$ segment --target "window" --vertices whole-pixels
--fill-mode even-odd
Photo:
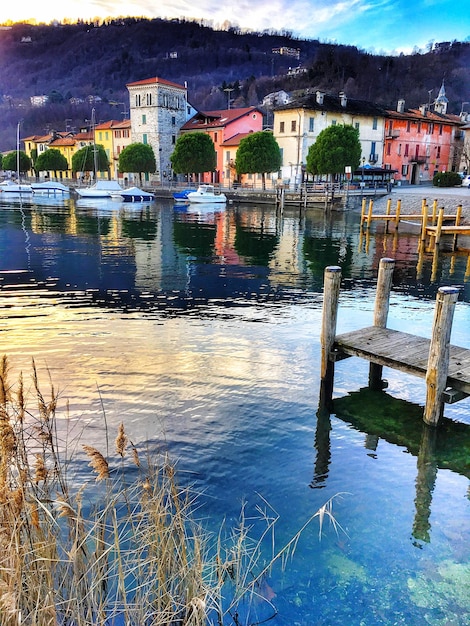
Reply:
[[[292,120],[291,123],[291,132],[296,132],[296,120]]]
[[[131,132],[127,129],[123,130],[123,137],[128,138],[129,138],[129,132]]]
[[[409,120],[407,121],[407,125],[406,132],[408,132],[409,133],[411,129],[411,121]]]
[[[109,134],[107,130],[105,133],[105,141],[108,141],[109,137],[108,136]]]
[[[142,124],[145,125],[146,125],[147,121],[146,120],[146,114],[143,114],[142,117]]]
[[[228,151],[224,154],[226,154],[226,161],[227,163],[230,162],[230,153],[231,155],[230,151]]]
[[[315,121],[314,117],[310,117],[309,120],[309,132],[314,132],[314,121]]]
[[[399,144],[398,147],[397,151],[397,155],[399,156],[401,155],[402,145],[403,144]]]
[[[171,120],[172,126],[175,126],[176,124],[176,117],[174,116],[172,116]]]
[[[433,134],[434,132],[434,125],[431,121],[428,125],[428,134]]]
[[[141,96],[138,94],[136,94],[135,99],[135,106],[138,107],[141,105]]]
[[[100,131],[98,134],[98,141],[102,141],[103,140],[102,136],[102,132]]]
[[[172,135],[172,145],[175,145],[176,143],[176,135]]]
[[[439,159],[441,155],[441,147],[439,146],[437,146],[436,158],[438,158]]]
[[[354,124],[355,129],[359,131],[360,127],[360,123],[359,122],[355,122],[355,126]]]
[[[117,139],[121,138],[122,135],[121,130],[116,130],[115,133],[115,138]]]
[[[409,144],[405,144],[405,147],[404,156],[407,157],[409,153]]]
[[[214,143],[217,144],[218,142],[218,132],[215,132],[214,135]]]
[[[374,116],[372,124],[372,128],[373,130],[377,130],[378,126],[378,118]]]
[[[418,122],[417,129],[417,133],[421,133],[421,122]]]
[[[387,142],[386,149],[386,153],[388,157],[391,153],[391,143],[389,142]]]
[[[408,172],[408,165],[403,164],[401,169],[402,171],[402,176],[407,176]]]
[[[443,126],[441,125],[439,125],[439,135],[442,135],[443,131]]]
[[[331,123],[332,126],[336,126],[337,122],[336,118],[335,120],[334,118]]]
[[[146,102],[147,106],[151,106],[152,104],[152,95],[151,93],[147,93],[146,96]]]
[[[144,133],[142,137],[142,142],[143,144],[147,144],[148,142],[148,137],[146,133]]]
[[[282,121],[280,123],[280,131],[278,132],[283,133],[285,132],[285,123],[286,122]]]

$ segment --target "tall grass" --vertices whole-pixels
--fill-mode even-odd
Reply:
[[[31,381],[26,392],[22,374],[14,385],[10,384],[7,358],[0,361],[0,626],[37,626],[146,625],[185,626],[240,624],[238,606],[257,598],[269,606],[271,616],[276,613],[269,594],[263,593],[263,581],[274,561],[292,556],[301,531],[280,552],[275,550],[274,532],[277,516],[266,503],[258,509],[265,528],[257,541],[250,537],[250,526],[242,509],[239,525],[225,536],[224,528],[215,540],[196,519],[197,497],[190,489],[178,486],[174,464],[164,455],[154,460],[147,452],[143,457],[130,440],[122,423],[116,434],[114,452],[105,453],[89,445],[82,447],[93,478],[80,485],[68,478],[71,459],[67,455],[67,442],[59,442],[57,427],[58,396],[50,380],[48,398],[41,393],[36,367],[33,361]],[[330,502],[314,515],[322,522],[325,515],[334,521]],[[267,558],[260,549],[271,532],[272,552]]]

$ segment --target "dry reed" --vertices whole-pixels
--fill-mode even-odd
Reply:
[[[220,534],[217,542],[212,542],[208,533],[195,519],[194,512],[197,500],[191,490],[178,485],[174,466],[166,456],[156,463],[147,455],[144,462],[120,424],[115,441],[115,457],[107,458],[93,446],[82,446],[96,480],[79,486],[68,483],[67,470],[71,460],[66,458],[66,445],[59,443],[56,427],[57,394],[51,384],[51,396],[47,400],[40,390],[36,365],[32,363],[32,386],[29,394],[25,392],[22,375],[16,386],[10,385],[7,358],[0,361],[0,626],[90,626],[133,625],[190,626],[238,624],[237,609],[240,602],[258,595],[263,578],[276,560],[293,554],[298,536],[277,554],[274,549],[269,558],[262,557],[261,545],[273,530],[278,517],[267,506],[259,511],[266,528],[258,541],[252,541],[243,509],[239,526],[231,531],[228,541]],[[31,411],[25,400],[32,394],[37,408]],[[328,508],[316,515],[333,517]],[[275,615],[275,609],[269,598],[263,598]],[[128,483],[128,473],[138,477]],[[130,444],[131,454],[125,454]]]

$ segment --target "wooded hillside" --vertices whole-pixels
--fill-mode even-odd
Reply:
[[[22,136],[54,129],[77,128],[90,116],[91,103],[70,104],[69,98],[84,99],[89,96],[99,96],[103,102],[94,105],[100,120],[121,119],[128,109],[126,83],[154,76],[159,76],[187,86],[189,101],[197,108],[208,109],[226,108],[229,86],[232,106],[258,105],[266,94],[282,89],[290,93],[307,88],[321,89],[332,94],[344,90],[349,97],[364,99],[394,107],[398,98],[405,98],[407,108],[417,106],[436,96],[443,79],[449,101],[448,112],[459,113],[463,102],[470,99],[470,43],[455,42],[407,56],[377,56],[353,47],[296,39],[289,33],[244,33],[234,28],[224,31],[217,31],[194,21],[124,18],[109,21],[101,25],[87,23],[48,25],[17,24],[0,30],[0,151],[14,148],[16,125],[22,119]],[[30,96],[50,95],[50,105],[31,108]],[[273,53],[273,49],[283,47],[299,49],[299,58]],[[306,70],[296,76],[288,76],[289,68],[300,66]]]

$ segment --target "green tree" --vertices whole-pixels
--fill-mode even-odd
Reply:
[[[122,150],[119,156],[119,173],[138,173],[139,175],[140,184],[142,185],[142,173],[154,173],[156,170],[156,161],[154,151],[150,145],[141,143],[132,143]]]
[[[58,149],[50,148],[38,156],[34,164],[35,172],[46,171],[53,171],[56,178],[57,176],[57,171],[64,171],[68,170],[68,165],[67,160],[63,154]]]
[[[279,146],[272,133],[267,131],[260,131],[251,133],[241,140],[236,155],[235,167],[238,174],[249,173],[261,173],[263,189],[265,189],[265,173],[276,172],[280,169],[282,162],[281,152]]]
[[[3,156],[0,152],[0,170],[4,169],[3,168]]]
[[[96,170],[100,172],[107,171],[109,168],[109,161],[105,150],[102,145],[88,145],[76,152],[72,157],[72,170],[74,173],[79,172],[95,172],[94,153],[94,149],[96,149]]]
[[[176,142],[175,148],[170,158],[173,170],[176,174],[200,174],[214,171],[216,166],[216,154],[213,142],[208,134],[200,132],[192,132],[181,135]]]
[[[18,151],[12,151],[3,156],[3,169],[16,172],[18,165]],[[31,167],[31,160],[25,152],[20,150],[19,153],[19,174],[25,174]]]
[[[351,166],[353,171],[359,167],[361,155],[361,145],[359,139],[359,130],[349,125],[334,125],[327,128],[320,132],[315,143],[310,146],[307,157],[306,168],[308,172],[315,174],[344,174],[346,166]]]

